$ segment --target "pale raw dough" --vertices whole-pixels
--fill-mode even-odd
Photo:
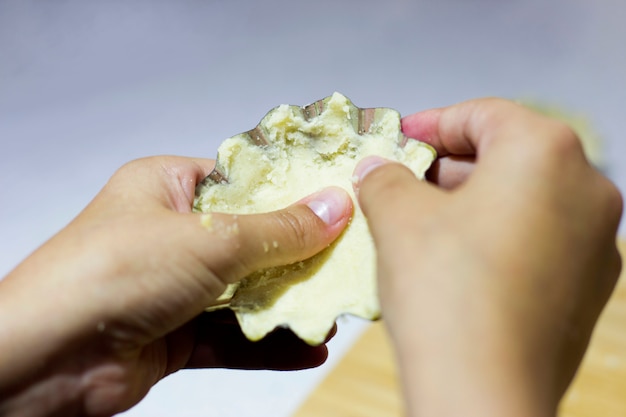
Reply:
[[[261,147],[244,134],[227,139],[218,149],[218,165],[228,182],[199,187],[194,209],[203,212],[254,213],[267,212],[283,208],[308,195],[330,185],[342,187],[354,197],[352,179],[355,164],[365,156],[376,155],[402,162],[421,179],[435,157],[435,152],[431,147],[414,140],[405,141],[400,129],[400,115],[390,108],[365,132],[359,134],[352,123],[356,108],[341,94],[335,93],[328,101],[322,113],[307,121],[299,107],[283,105],[272,110],[262,121],[269,145]],[[297,264],[258,271],[229,289],[228,298],[234,292],[230,306],[235,312],[242,330],[250,340],[259,340],[278,326],[288,327],[308,344],[317,345],[324,341],[338,316],[349,314],[374,320],[381,314],[377,293],[374,245],[365,219],[355,200],[355,212],[349,226],[336,242],[318,255]],[[269,257],[278,242],[262,242]]]

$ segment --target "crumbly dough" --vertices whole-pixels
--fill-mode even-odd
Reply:
[[[342,187],[354,197],[352,179],[355,164],[366,155],[377,155],[404,163],[421,179],[435,157],[435,152],[431,147],[414,140],[405,141],[400,129],[400,116],[396,111],[386,108],[366,132],[359,133],[353,124],[356,107],[343,95],[335,93],[327,102],[322,113],[307,121],[300,107],[282,105],[271,111],[259,124],[265,128],[268,145],[258,146],[245,133],[228,139],[218,149],[218,167],[228,181],[199,187],[194,208],[202,212],[254,213],[267,212],[283,208],[308,195],[330,185]],[[365,219],[355,200],[355,212],[347,229],[331,246],[312,258],[292,265],[266,269],[252,274],[228,289],[223,298],[230,298],[230,308],[234,310],[242,330],[250,340],[258,340],[279,326],[288,327],[308,344],[317,345],[324,341],[338,316],[348,314],[375,320],[381,315],[377,293],[374,245]],[[269,257],[280,242],[268,241],[262,243]]]

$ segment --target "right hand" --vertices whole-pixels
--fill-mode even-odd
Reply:
[[[497,99],[483,99],[415,114],[403,119],[404,134],[435,146],[440,156],[430,174],[431,183],[418,181],[406,167],[370,156],[356,168],[359,203],[368,220],[377,247],[379,286],[383,313],[396,348],[410,413],[425,416],[554,415],[559,401],[577,370],[598,316],[610,296],[622,265],[616,246],[616,232],[623,207],[618,189],[587,162],[578,139],[568,127],[513,103]]]

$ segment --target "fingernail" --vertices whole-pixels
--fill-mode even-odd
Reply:
[[[346,215],[347,207],[349,198],[345,191],[335,187],[329,187],[311,196],[307,199],[306,204],[319,218],[329,225],[334,225]]]
[[[354,172],[355,178],[355,183],[361,182],[369,173],[378,167],[385,164],[390,161],[378,156],[373,155],[364,158],[359,162],[355,168]]]

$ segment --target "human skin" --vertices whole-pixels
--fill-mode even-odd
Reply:
[[[578,139],[568,127],[508,101],[484,98],[405,117],[401,124],[406,135],[433,145],[440,155],[436,165],[429,173],[430,183],[418,181],[405,167],[371,156],[356,167],[358,201],[368,220],[378,253],[378,278],[383,316],[396,349],[409,416],[555,416],[559,401],[577,370],[597,319],[613,289],[622,264],[616,246],[616,234],[622,210],[622,199],[616,187],[587,162]]]
[[[378,252],[378,275],[383,314],[397,352],[409,414],[417,416],[552,416],[579,363],[597,318],[611,292],[621,264],[614,242],[622,200],[614,186],[587,163],[575,135],[567,127],[507,101],[489,99],[418,113],[403,119],[403,133],[434,145],[440,156],[429,175],[431,183],[419,182],[406,168],[374,157],[361,161],[356,170],[358,200],[368,219]],[[293,262],[313,255],[331,242],[345,226],[353,209],[347,194],[332,188],[279,212],[252,216],[213,214],[209,223],[190,211],[195,185],[212,169],[212,161],[169,157],[136,161],[122,168],[78,218],[33,254],[0,283],[0,359],[0,384],[0,416],[108,416],[133,406],[159,379],[183,367],[222,367],[294,369],[320,364],[326,356],[325,348],[311,348],[281,333],[260,344],[248,344],[227,318],[211,319],[200,312],[230,283],[259,268]],[[281,242],[268,257],[264,241]]]
[[[225,286],[260,268],[287,264],[308,258],[326,247],[341,233],[352,213],[352,201],[344,190],[328,188],[285,209],[266,214],[238,216],[213,213],[209,219],[191,211],[195,187],[212,169],[214,161],[174,157],[155,157],[132,162],[121,168],[83,212],[65,228],[25,260],[0,283],[0,416],[109,416],[132,407],[162,378],[184,367],[224,367],[254,369],[300,369],[319,365],[327,358],[326,346],[310,347],[287,331],[279,331],[258,344],[247,341],[229,314],[207,315],[202,311],[223,292]],[[267,252],[267,240],[281,243]]]

